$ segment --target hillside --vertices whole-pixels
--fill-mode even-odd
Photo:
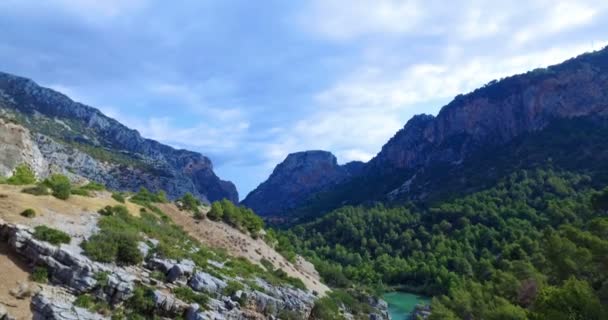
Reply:
[[[542,167],[551,162],[552,167],[588,173],[603,181],[607,171],[597,164],[606,161],[605,142],[606,120],[608,113],[608,48],[596,52],[584,54],[557,65],[494,81],[468,94],[458,96],[441,110],[437,116],[420,115],[413,118],[383,146],[377,156],[363,166],[361,173],[325,190],[312,194],[298,207],[280,213],[293,219],[310,219],[346,204],[356,205],[377,201],[402,203],[408,201],[430,203],[481,190],[490,187],[516,170]],[[272,198],[279,188],[265,190],[266,195],[255,194],[261,198]],[[263,207],[252,202],[252,207],[264,214]],[[292,180],[285,178],[286,184]]]
[[[167,318],[190,315],[193,319],[260,319],[275,317],[282,319],[326,319],[324,311],[315,310],[319,300],[337,301],[309,262],[299,257],[292,263],[278,253],[259,236],[254,238],[246,232],[223,223],[194,217],[192,212],[147,191],[119,196],[98,185],[71,186],[71,195],[64,199],[57,191],[59,178],[55,175],[45,182],[34,185],[21,185],[17,183],[30,175],[21,171],[12,175],[19,180],[4,180],[0,185],[0,263],[4,270],[0,275],[0,308],[18,319],[42,318],[61,319],[76,317],[83,319],[104,319],[109,316],[132,318],[135,312],[150,318],[155,314]],[[204,217],[209,207],[200,207]],[[386,311],[380,308],[377,312],[382,314]]]
[[[142,187],[155,191],[164,190],[172,200],[189,192],[206,201],[219,200],[225,198],[238,202],[238,194],[235,187],[231,182],[222,180],[214,174],[211,160],[201,154],[185,150],[178,150],[155,141],[141,137],[139,133],[106,116],[96,109],[74,101],[62,94],[50,89],[41,87],[31,80],[0,72],[0,118],[4,119],[0,124],[0,130],[14,132],[21,130],[10,127],[9,121],[25,127],[28,131],[22,133],[17,142],[23,140],[21,151],[23,159],[4,159],[5,155],[0,156],[0,173],[8,175],[20,160],[24,160],[33,167],[39,176],[46,176],[51,172],[55,172],[82,177],[101,183],[115,190],[135,191]],[[1,148],[8,148],[3,142]]]
[[[344,206],[306,224],[298,225],[281,233],[279,251],[304,253],[314,263],[325,281],[334,287],[369,286],[382,290],[398,289],[433,296],[430,320],[459,319],[605,319],[608,314],[608,275],[605,271],[608,264],[608,188],[594,189],[595,180],[588,176],[549,169],[514,173],[491,188],[428,207],[404,206]]]

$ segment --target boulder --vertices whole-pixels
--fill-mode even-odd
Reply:
[[[170,294],[155,290],[153,298],[154,300],[156,310],[162,315],[174,317],[183,314],[189,306],[189,305]]]
[[[192,260],[182,260],[182,261],[174,265],[170,269],[167,274],[167,282],[173,283],[177,281],[191,276],[193,273],[196,266]]]
[[[226,282],[207,273],[203,272],[198,272],[191,278],[188,284],[193,290],[201,292],[205,292],[211,294],[215,294],[220,292],[227,286]]]
[[[45,320],[103,320],[110,319],[82,308],[76,307],[73,304],[74,297],[67,297],[64,295],[56,295],[47,293],[43,291],[32,298],[32,309],[34,313],[34,319]]]

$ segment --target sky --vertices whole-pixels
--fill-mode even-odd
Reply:
[[[66,94],[75,100],[97,108],[147,137],[177,147],[201,152],[212,159],[216,174],[237,184],[241,198],[267,178],[274,167],[292,152],[316,149],[333,151],[340,163],[356,160],[368,161],[415,113],[435,114],[456,95],[470,91],[492,80],[561,62],[568,58],[607,46],[608,1],[585,0],[571,1],[547,0],[503,1],[366,0],[319,0],[297,1],[269,0],[185,0],[177,1],[143,0],[1,0],[0,5],[0,70],[33,79],[38,83]]]

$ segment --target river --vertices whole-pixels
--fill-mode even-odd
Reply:
[[[384,294],[383,299],[388,303],[389,311],[392,320],[409,320],[409,315],[414,309],[417,304],[430,304],[430,298],[410,293],[404,292],[399,292],[397,291]]]

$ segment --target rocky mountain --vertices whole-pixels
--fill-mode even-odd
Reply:
[[[289,154],[285,160],[275,168],[268,180],[261,184],[244,199],[242,203],[263,215],[278,215],[299,205],[311,195],[328,189],[358,174],[362,168],[362,162],[353,162],[343,165],[338,165],[336,157],[328,151],[306,151]]]
[[[235,187],[231,182],[222,180],[214,173],[212,162],[207,157],[195,152],[184,150],[178,150],[153,140],[143,138],[136,130],[130,129],[96,109],[73,101],[66,96],[53,90],[41,87],[31,80],[0,72],[0,116],[6,120],[0,123],[0,130],[19,131],[22,137],[13,136],[13,140],[19,140],[22,145],[7,146],[3,144],[0,148],[16,148],[27,154],[22,158],[33,165],[39,175],[43,176],[53,171],[59,171],[76,177],[80,176],[103,184],[115,190],[136,190],[143,186],[153,191],[165,190],[170,198],[178,198],[188,191],[204,200],[211,201],[225,198],[238,202],[238,194]],[[13,169],[19,157],[12,155],[0,155],[0,169],[5,173]],[[14,125],[25,127],[26,131],[19,129]]]
[[[429,201],[478,190],[491,184],[516,169],[528,168],[547,164],[560,168],[575,169],[585,162],[586,172],[605,177],[605,170],[596,165],[608,158],[602,146],[606,141],[608,107],[608,48],[596,52],[584,54],[557,65],[494,81],[468,94],[458,96],[441,110],[437,116],[425,115],[415,116],[384,145],[376,157],[364,165],[361,174],[343,181],[336,186],[308,197],[304,204],[286,214],[298,216],[314,215],[347,204],[356,204],[371,201],[403,201],[408,200]],[[257,194],[257,198],[270,199],[273,195]],[[288,185],[296,178],[283,177]],[[275,185],[274,189],[280,189],[282,185]],[[265,189],[270,193],[274,193],[273,189]]]

